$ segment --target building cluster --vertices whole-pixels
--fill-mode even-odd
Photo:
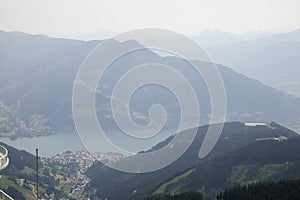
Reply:
[[[96,160],[104,162],[109,162],[118,160],[124,157],[122,154],[109,152],[107,153],[91,153],[87,151],[78,151],[74,152],[70,151],[66,151],[66,152],[53,156],[49,158],[42,158],[42,163],[51,163],[59,166],[73,166],[76,164],[73,172],[69,174],[69,178],[65,178],[64,183],[71,185],[69,196],[73,198],[76,197],[76,199],[89,199],[83,196],[85,195],[83,194],[87,184],[91,181],[89,179],[85,173],[88,168],[91,167]],[[46,199],[56,199],[55,194],[49,194]]]
[[[124,157],[124,155],[123,154],[110,152],[104,153],[91,153],[87,151],[78,151],[74,152],[70,151],[66,151],[66,152],[59,154],[58,154],[47,159],[48,162],[57,163],[63,165],[71,164],[76,163],[79,165],[80,172],[83,173],[90,167],[92,166],[92,165],[96,160],[104,162],[110,162],[118,160]]]

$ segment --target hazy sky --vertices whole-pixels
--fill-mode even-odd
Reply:
[[[109,33],[116,33],[144,27],[149,27],[164,28],[180,32],[184,34],[193,35],[199,34],[203,29],[218,29],[229,32],[242,33],[255,31],[272,32],[285,32],[300,28],[300,0],[189,0],[117,0],[109,0],[105,1],[101,0],[0,0],[0,29],[7,31],[21,31],[31,33],[45,34],[57,37],[91,37],[95,35],[106,35]]]

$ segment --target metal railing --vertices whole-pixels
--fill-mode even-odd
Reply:
[[[15,200],[3,191],[1,190],[0,190],[0,200]]]
[[[7,194],[1,190],[0,191],[0,200],[15,200],[12,198]]]

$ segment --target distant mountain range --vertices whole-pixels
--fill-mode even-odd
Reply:
[[[217,144],[209,155],[203,159],[198,160],[198,152],[207,129],[207,126],[199,127],[197,135],[191,146],[179,159],[169,166],[160,170],[154,172],[141,174],[129,174],[111,169],[99,163],[93,164],[95,165],[88,170],[87,174],[91,179],[89,191],[96,189],[96,194],[99,198],[118,199],[143,199],[144,197],[162,193],[176,194],[188,191],[201,191],[207,199],[214,199],[217,193],[224,190],[224,188],[240,184],[254,183],[260,181],[275,181],[283,179],[300,179],[300,164],[299,160],[300,152],[299,145],[300,139],[298,134],[275,123],[272,123],[266,126],[247,126],[242,123],[236,122],[225,124],[222,134]],[[156,146],[165,146],[169,144],[167,140]],[[122,162],[129,162],[134,158],[128,157]],[[172,148],[171,144],[168,148]],[[143,163],[135,163],[138,165]],[[187,134],[183,132],[181,134]]]
[[[263,37],[267,35],[264,33],[256,33],[240,34],[236,34],[228,32],[226,32],[216,29],[212,30],[208,29],[203,31],[198,35],[194,36],[191,38],[200,44],[205,47],[211,47],[215,46],[217,47],[221,45],[236,43],[244,41],[246,41],[258,39]]]
[[[73,82],[78,69],[86,55],[101,41],[91,41],[87,42],[75,40],[55,39],[40,35],[32,35],[16,32],[6,32],[0,31],[0,100],[2,104],[0,115],[0,128],[2,136],[18,137],[22,135],[40,135],[49,134],[74,127],[71,109],[71,102]],[[227,100],[227,121],[276,121],[295,128],[300,122],[300,99],[294,98],[288,95],[238,73],[227,67],[218,65],[225,85]],[[208,123],[210,114],[210,101],[208,92],[204,82],[200,77],[195,79],[193,70],[184,62],[178,58],[172,57],[162,57],[148,49],[135,53],[113,64],[111,70],[106,73],[105,84],[100,84],[99,90],[96,96],[96,104],[99,120],[106,128],[111,129],[116,128],[109,109],[110,103],[111,89],[122,73],[134,66],[150,61],[170,65],[188,78],[200,100],[200,106],[202,118],[202,124]],[[174,121],[178,120],[179,109],[174,97],[160,88],[150,87],[138,92],[132,100],[132,114],[135,121],[143,124],[147,123],[149,106],[155,103],[160,103],[165,106],[169,114],[169,127],[174,127]],[[136,41],[129,41],[118,45],[130,45],[141,46]],[[146,98],[150,95],[158,98]]]
[[[217,63],[229,66],[235,70],[260,81],[273,87],[281,90],[287,93],[300,97],[300,80],[298,75],[300,72],[300,29],[299,29],[292,32],[272,35],[253,37],[248,37],[244,35],[239,35],[218,31],[206,31],[194,39],[204,46],[213,60]]]

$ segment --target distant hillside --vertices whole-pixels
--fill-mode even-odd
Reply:
[[[215,62],[231,67],[235,70],[273,87],[296,96],[300,97],[300,78],[296,75],[300,73],[299,69],[300,61],[300,29],[291,32],[271,35],[256,39],[239,41],[238,42],[239,37],[231,34],[231,41],[226,44],[222,44],[207,47],[208,52]]]
[[[193,36],[192,38],[201,45],[205,47],[216,47],[222,45],[236,43],[244,41],[246,41],[258,39],[264,37],[264,34],[260,33],[256,34],[236,34],[228,32],[225,32],[217,29],[213,30],[207,29],[202,32],[198,35],[197,36]]]
[[[77,71],[84,58],[100,41],[92,41],[88,42],[64,39],[55,39],[40,35],[31,35],[15,32],[2,32],[0,34],[0,101],[5,109],[0,114],[0,136],[16,137],[51,134],[70,129],[74,131],[74,125],[71,108],[73,82]],[[299,124],[300,108],[300,99],[293,98],[279,91],[264,85],[256,80],[250,79],[220,64],[219,68],[224,81],[227,98],[227,121],[276,121],[290,127],[295,127]],[[201,123],[206,125],[209,121],[211,110],[208,90],[202,78],[195,76],[195,72],[188,63],[180,59],[172,57],[161,57],[148,49],[141,51],[135,52],[126,57],[118,59],[107,72],[96,95],[96,105],[99,121],[106,129],[115,129],[116,125],[112,119],[112,113],[110,109],[110,99],[113,86],[123,73],[137,65],[150,62],[155,62],[171,66],[188,78],[199,99],[202,119]],[[169,92],[160,87],[150,86],[137,92],[132,99],[131,108],[135,122],[144,124],[148,122],[148,110],[151,105],[159,103],[166,107],[168,114],[167,128],[174,128],[179,119],[180,110],[176,98]],[[141,47],[135,40],[123,43],[115,43],[120,46],[132,45]],[[151,96],[156,98],[147,98]]]
[[[86,42],[74,40],[62,39],[55,39],[40,35],[32,35],[16,32],[9,33],[1,31],[0,36],[0,102],[4,103],[5,108],[15,115],[10,119],[14,121],[17,115],[24,123],[25,125],[14,131],[18,134],[25,134],[29,130],[49,134],[49,126],[52,130],[60,127],[72,127],[71,104],[72,86],[75,75],[80,64],[87,54],[98,42]]]
[[[219,172],[224,171],[224,177],[227,173],[227,168],[221,169],[224,165],[232,166],[231,158],[224,157],[234,153],[235,157],[241,151],[246,153],[245,157],[252,155],[251,146],[253,144],[258,156],[263,155],[268,146],[259,148],[259,145],[266,146],[263,144],[274,144],[274,146],[283,144],[287,146],[286,142],[274,142],[270,141],[262,142],[257,142],[257,138],[277,138],[281,136],[287,137],[289,144],[295,144],[300,141],[291,139],[297,137],[296,133],[273,122],[270,126],[258,126],[254,127],[246,126],[242,123],[234,122],[236,123],[226,123],[221,136],[217,144],[209,155],[205,159],[199,160],[197,155],[208,126],[199,127],[196,137],[192,145],[184,154],[184,155],[171,165],[158,171],[144,174],[129,174],[116,171],[106,167],[99,163],[94,165],[87,173],[91,179],[90,190],[97,189],[96,195],[101,198],[118,199],[137,199],[158,193],[172,193],[188,191],[192,190],[197,191],[203,189],[206,194],[216,189],[220,189],[226,186],[225,182],[213,181],[219,178]],[[220,166],[216,160],[216,171],[214,168],[214,159],[223,159]],[[232,181],[237,184],[238,180],[235,176]],[[257,161],[253,160],[251,164],[255,165]],[[130,162],[130,157],[123,162]],[[199,183],[203,178],[204,182]],[[209,186],[213,183],[217,185]],[[163,146],[166,144],[156,145]],[[263,157],[266,159],[269,157]],[[284,163],[282,167],[286,165]],[[295,177],[299,175],[295,174]],[[283,150],[281,153],[284,154]],[[197,174],[202,172],[202,174]],[[196,180],[191,180],[193,178]]]

